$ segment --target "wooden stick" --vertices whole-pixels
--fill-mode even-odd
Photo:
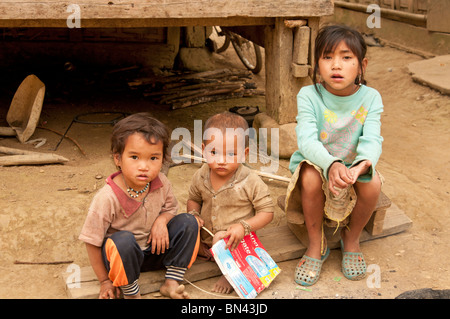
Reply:
[[[212,237],[214,237],[214,234],[208,229],[206,227],[202,226],[202,230],[203,229]]]
[[[185,81],[189,83],[191,81],[205,82],[212,81],[225,77],[236,76],[239,78],[251,78],[252,74],[249,70],[234,69],[219,69],[215,70],[196,73],[192,73],[165,77],[161,76],[154,76],[136,79],[128,82],[129,87],[134,87],[150,85],[161,84],[166,85],[170,83],[175,83]],[[178,83],[173,85],[178,86]]]
[[[14,260],[14,264],[31,265],[51,265],[68,264],[73,263],[73,261],[72,260],[62,261],[44,262],[34,262],[20,261],[16,260],[15,262]]]
[[[201,156],[202,156],[202,153],[203,155],[202,149],[201,149],[191,142],[189,140],[189,142],[183,139],[181,142],[186,146],[191,148],[194,152],[194,154],[196,153]]]
[[[209,88],[204,88],[197,90],[187,90],[189,91],[179,90],[177,93],[171,94],[161,99],[160,104],[169,104],[173,101],[183,99],[188,99],[200,97],[205,96],[209,96],[213,95],[224,94],[232,92],[236,90],[243,89],[243,84],[231,83],[233,84],[217,84],[213,87],[208,89]]]
[[[266,172],[258,171],[260,170],[256,170],[249,168],[252,170],[257,174],[262,177],[271,178],[275,180],[281,181],[289,183],[291,179],[287,177],[281,176],[274,174]],[[182,154],[184,155],[180,155],[180,157],[199,161],[203,162],[207,162],[207,160],[203,158],[187,154]]]
[[[210,102],[214,102],[223,99],[227,99],[234,98],[243,97],[244,93],[244,89],[239,89],[237,90],[227,94],[217,94],[218,92],[217,93],[216,91],[216,95],[209,95],[199,96],[194,97],[191,99],[184,99],[176,100],[172,102],[172,109],[176,109],[183,108],[196,105],[203,103]]]
[[[37,154],[16,155],[0,156],[0,166],[28,165],[50,164],[68,162],[69,160],[64,157],[49,153],[41,153],[43,154],[35,153]]]
[[[307,21],[305,20],[284,20],[284,23],[287,28],[292,28],[299,27],[307,25]]]
[[[16,136],[16,133],[14,129],[10,127],[0,127],[0,136]]]
[[[147,97],[162,96],[160,95],[180,94],[180,92],[187,92],[195,90],[214,89],[227,87],[231,86],[235,86],[237,84],[245,85],[245,81],[224,81],[216,80],[218,81],[203,83],[192,84],[190,83],[175,83],[177,84],[181,84],[179,87],[167,89],[163,89],[162,91],[150,92],[144,92],[143,95]]]
[[[244,97],[257,96],[265,96],[265,90],[263,89],[245,89],[244,92]]]
[[[43,153],[24,150],[6,147],[0,146],[0,153],[10,155],[8,156],[0,156],[0,165],[5,166],[21,165],[36,164],[43,164],[60,163],[70,161],[66,158],[52,153]]]
[[[205,158],[192,155],[187,154],[183,154],[178,157],[190,159],[195,161],[204,162],[206,163],[207,162]]]
[[[8,147],[0,146],[0,153],[10,155],[25,155],[42,154],[37,152],[32,151],[24,150],[13,148]]]
[[[255,171],[258,175],[263,177],[270,178],[280,181],[286,182],[289,183],[291,179],[287,177],[281,176],[266,172],[262,172],[262,171],[255,170]]]

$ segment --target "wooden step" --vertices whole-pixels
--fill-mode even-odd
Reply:
[[[382,191],[379,197],[375,208],[370,220],[365,227],[366,231],[373,235],[377,235],[383,233],[383,226],[386,213],[387,209],[392,205],[391,201]],[[285,207],[286,195],[278,196],[277,202],[278,206],[285,212]],[[304,223],[304,219],[298,219],[301,221],[293,223]]]
[[[306,248],[290,229],[288,225],[273,227],[261,230],[257,232],[259,238],[268,252],[277,263],[289,260],[300,258],[306,250]],[[84,299],[98,298],[100,285],[91,267],[89,266],[80,268],[81,274],[76,281],[72,280],[75,277],[73,272],[63,272],[62,276],[66,289],[69,298]],[[412,226],[412,221],[393,202],[386,212],[382,232],[376,235],[371,235],[365,229],[361,236],[361,242],[392,235],[402,232],[408,229]],[[191,268],[186,273],[185,278],[191,282],[197,281],[221,275],[219,268],[214,262],[209,262],[197,260]],[[158,291],[164,280],[165,270],[142,273],[139,280],[139,284],[143,295],[153,292]],[[338,241],[339,231],[329,239],[327,234],[329,248],[338,248]]]

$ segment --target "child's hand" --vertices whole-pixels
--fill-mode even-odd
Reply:
[[[244,228],[241,224],[237,223],[239,224],[234,224],[229,227],[226,232],[224,238],[229,236],[229,239],[227,243],[226,248],[230,248],[230,251],[232,251],[237,247],[244,237],[245,232]]]
[[[106,280],[102,282],[101,283],[100,291],[99,295],[99,299],[114,299],[119,297],[120,291],[118,287],[114,287],[111,281],[110,280]]]
[[[352,184],[354,184],[360,175],[362,175],[366,174],[369,170],[371,168],[372,164],[370,160],[364,160],[356,165],[356,166],[350,168],[350,172],[352,173],[353,177]]]
[[[162,254],[169,248],[169,238],[167,226],[164,220],[157,218],[154,223],[151,230],[149,238],[147,243],[151,243],[152,248],[151,251],[153,255],[156,252],[157,255]]]
[[[196,215],[195,217],[197,220],[200,228],[204,226],[204,221],[200,216]]]
[[[354,183],[353,172],[348,169],[345,165],[339,162],[334,162],[330,167],[328,175],[329,179],[328,186],[330,192],[337,196],[339,195],[339,191],[334,188],[344,189],[350,185]]]

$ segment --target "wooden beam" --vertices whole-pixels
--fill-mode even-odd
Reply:
[[[175,27],[198,26],[247,26],[270,25],[274,24],[275,18],[265,17],[258,17],[254,18],[244,17],[231,17],[227,18],[153,18],[149,19],[137,18],[133,19],[129,18],[117,19],[82,19],[81,24],[81,28],[134,28],[157,27]],[[65,19],[5,19],[0,16],[0,27],[11,28],[32,28],[36,27],[55,28],[67,28],[67,23]]]
[[[284,23],[286,27],[291,28],[297,28],[308,25],[307,24],[307,20],[303,20],[299,19],[301,20],[284,20]]]
[[[293,62],[291,66],[292,70],[293,76],[299,78],[307,77],[309,74],[309,70],[311,69],[310,65],[301,65],[294,63]]]
[[[292,70],[293,53],[293,46],[294,40],[293,31],[294,29],[286,27],[284,23],[284,19],[277,18],[274,26],[265,26],[265,51],[266,57],[265,61],[266,87],[266,104],[266,113],[280,124],[293,123],[297,114],[296,96],[302,86],[312,84],[311,79],[307,77],[296,78]]]
[[[333,0],[278,0],[275,6],[272,0],[248,0],[244,2],[240,0],[151,0],[117,0],[108,2],[99,0],[80,0],[74,1],[40,0],[36,1],[22,0],[2,0],[0,4],[0,27],[64,27],[69,16],[76,12],[67,6],[74,4],[78,6],[81,19],[81,27],[106,27],[113,24],[125,27],[163,26],[202,25],[206,19],[212,19],[207,25],[220,25],[216,19],[240,18],[242,20],[263,19],[279,17],[296,17],[300,16],[315,17],[333,14]],[[171,23],[167,25],[163,24],[172,19]],[[122,25],[122,21],[127,21],[126,25]],[[258,24],[266,24],[259,21]],[[180,25],[180,20],[184,21]],[[199,20],[203,21],[199,25]]]
[[[5,166],[28,165],[39,165],[46,164],[62,163],[70,161],[66,158],[55,154],[49,153],[44,153],[40,154],[36,153],[37,154],[18,155],[0,156],[0,166]]]
[[[300,65],[304,65],[308,64],[308,60],[310,40],[310,28],[307,26],[303,26],[294,29],[294,37],[293,58],[293,62]]]
[[[269,254],[276,263],[300,258],[306,250],[306,246],[297,238],[287,225],[282,226],[273,227],[260,230],[256,233]],[[68,297],[75,299],[96,299],[98,296],[100,285],[91,267],[87,266],[80,269],[81,271],[80,275],[77,279],[71,272],[63,272],[62,275]],[[383,232],[377,235],[370,235],[367,231],[363,230],[360,241],[363,242],[396,234],[407,230],[412,226],[412,222],[398,207],[394,205],[388,209],[386,216],[386,220],[383,228]],[[193,282],[221,275],[220,268],[213,262],[208,262],[198,259],[186,273],[185,277],[189,282]],[[139,284],[143,295],[153,292],[158,291],[164,280],[165,270],[154,271],[142,273],[139,279]],[[331,240],[329,236],[328,244],[331,249],[339,247],[339,232],[337,232]]]

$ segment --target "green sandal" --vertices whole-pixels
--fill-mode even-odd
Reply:
[[[359,253],[353,252],[344,252],[344,246],[342,238],[340,242],[341,244],[341,249],[343,257],[342,262],[342,266],[341,270],[345,277],[350,280],[358,280],[362,279],[366,276],[366,272],[367,268],[363,255],[360,251]]]
[[[303,255],[298,264],[295,271],[295,276],[294,278],[295,282],[303,286],[310,286],[314,284],[318,281],[322,266],[323,262],[328,258],[330,251],[327,247],[325,255],[322,256],[320,260]]]

